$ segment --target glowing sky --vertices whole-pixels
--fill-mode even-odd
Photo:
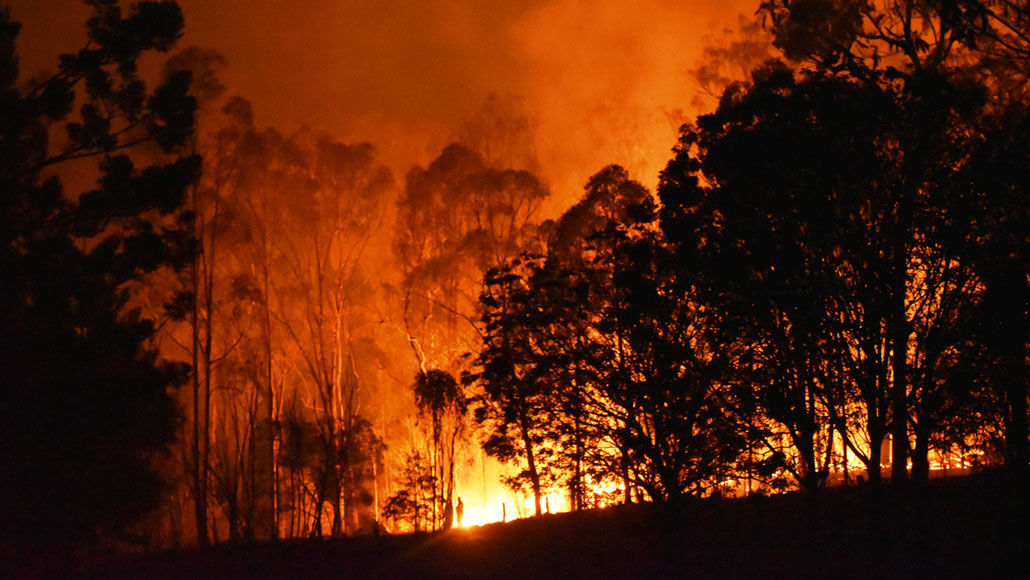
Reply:
[[[757,0],[180,0],[188,24],[181,46],[198,45],[223,51],[231,63],[223,78],[232,91],[253,101],[258,122],[290,130],[304,124],[329,131],[347,140],[372,140],[392,164],[428,162],[455,133],[455,127],[492,92],[521,97],[529,114],[537,119],[541,169],[558,194],[576,195],[588,176],[608,163],[623,163],[639,179],[652,187],[676,136],[666,113],[688,108],[695,91],[687,71],[696,64],[704,36],[733,22],[739,13],[753,13]],[[77,49],[83,39],[81,24],[89,10],[73,0],[16,0],[9,2],[14,18],[24,24],[20,43],[24,74],[52,66],[56,53]]]

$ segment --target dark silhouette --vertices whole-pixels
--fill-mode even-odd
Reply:
[[[546,257],[526,255],[487,275],[484,348],[477,361],[483,393],[477,419],[490,425],[492,434],[484,449],[502,458],[524,457],[528,468],[512,482],[533,487],[537,516],[543,512],[539,498],[540,480],[560,481],[579,496],[582,485],[577,474],[587,471],[630,489],[639,486],[655,501],[671,500],[686,492],[700,493],[736,459],[740,444],[738,416],[722,407],[737,397],[719,375],[727,369],[725,358],[710,342],[708,320],[679,289],[668,251],[655,228],[657,217],[650,193],[618,166],[610,166],[593,176],[583,199],[559,220]]]
[[[895,208],[893,218],[902,234],[894,240],[894,287],[900,287],[904,261],[956,259],[958,273],[938,267],[933,280],[939,287],[962,288],[960,301],[949,301],[955,312],[944,313],[945,325],[918,319],[902,320],[909,314],[898,290],[891,313],[894,350],[891,365],[899,369],[889,397],[892,408],[907,407],[911,422],[891,420],[893,478],[904,479],[904,462],[911,452],[915,479],[925,480],[928,472],[927,451],[934,431],[948,424],[958,428],[958,407],[986,397],[1004,401],[1000,416],[984,417],[986,424],[1000,419],[1004,433],[1003,451],[1009,469],[1025,477],[1030,462],[1027,412],[1027,306],[1030,296],[1025,271],[1026,242],[1003,234],[1026,221],[1026,191],[1011,171],[1025,164],[1018,135],[1025,130],[1028,100],[1025,60],[1030,53],[1026,6],[1018,3],[995,4],[987,2],[936,3],[914,8],[913,3],[892,0],[882,5],[826,4],[813,11],[815,2],[764,2],[761,11],[771,22],[776,44],[792,59],[808,61],[819,70],[841,78],[850,77],[893,95],[902,114],[890,123],[902,138],[892,150],[899,172],[891,191]],[[916,356],[951,367],[942,375],[934,370],[906,367],[905,334],[920,336],[927,346]],[[965,343],[957,359],[940,340],[954,342],[984,331],[978,344]],[[890,51],[898,55],[898,62],[884,63],[880,57]],[[915,449],[907,450],[910,431],[916,437]],[[931,241],[921,238],[923,231],[932,232]],[[927,241],[935,250],[926,254]]]
[[[85,31],[90,39],[78,53],[62,55],[56,74],[24,89],[19,85],[15,44],[19,29],[6,8],[0,9],[0,222],[0,459],[4,465],[0,497],[0,558],[9,562],[25,556],[24,547],[59,550],[100,537],[114,538],[124,525],[138,520],[162,498],[161,483],[154,469],[172,439],[180,415],[168,393],[187,379],[185,366],[160,361],[152,341],[155,325],[129,306],[133,287],[147,274],[166,267],[182,268],[191,258],[192,237],[182,209],[185,189],[198,177],[199,158],[176,155],[193,132],[194,99],[188,95],[189,73],[170,73],[159,86],[149,90],[135,71],[138,56],[171,49],[183,30],[183,19],[176,2],[142,2],[124,11],[114,3],[96,1]],[[95,189],[85,192],[63,192],[60,179],[43,172],[74,160],[94,161],[98,176]],[[148,157],[127,152],[142,143],[150,143],[163,160],[147,164]]]
[[[870,6],[828,4],[815,14],[804,13],[803,3],[765,3],[779,48],[812,65],[804,70],[775,60],[754,71],[750,82],[728,86],[716,111],[684,127],[676,155],[661,176],[660,207],[618,167],[605,168],[589,181],[584,199],[551,225],[546,247],[487,271],[484,293],[484,346],[467,381],[482,388],[475,417],[491,431],[484,447],[490,454],[526,467],[508,483],[539,498],[545,485],[568,487],[578,507],[583,472],[644,490],[655,500],[717,492],[713,483],[722,473],[780,489],[795,482],[811,492],[826,485],[831,472],[850,456],[863,462],[871,488],[880,487],[884,465],[898,484],[913,478],[925,488],[934,441],[943,452],[974,447],[1003,452],[1013,471],[1026,471],[1028,310],[1030,287],[1024,267],[1028,241],[1001,233],[1026,230],[1026,193],[1017,174],[1025,169],[1028,108],[990,71],[948,54],[960,43],[982,50],[967,34],[983,34],[987,43],[1004,43],[993,22],[975,33],[961,15],[928,7],[917,15]],[[927,39],[911,22],[924,17],[942,24],[942,35]],[[1013,64],[1026,47],[1017,40],[1010,46],[994,45]],[[904,62],[886,65],[878,55],[898,51]],[[997,17],[1018,28],[1019,12]]]
[[[457,526],[462,527],[464,509],[464,505],[462,500],[459,495],[456,506],[456,512]]]

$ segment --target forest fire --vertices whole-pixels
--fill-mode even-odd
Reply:
[[[801,0],[677,3],[561,0],[346,3],[258,3],[239,11],[228,1],[173,0],[60,2],[16,0],[0,6],[0,277],[0,460],[15,467],[5,481],[0,560],[25,546],[200,547],[322,537],[382,543],[498,522],[637,504],[689,509],[698,502],[781,493],[895,489],[919,519],[931,477],[1000,469],[1019,482],[1030,475],[1030,248],[1028,207],[1030,9],[1010,3]],[[662,520],[661,533],[683,534],[680,523]]]

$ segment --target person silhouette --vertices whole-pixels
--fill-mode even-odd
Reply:
[[[456,515],[458,528],[462,526],[463,513],[464,509],[464,505],[462,500],[459,495],[456,507]]]

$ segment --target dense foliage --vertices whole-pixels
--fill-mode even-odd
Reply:
[[[817,0],[763,4],[777,46],[790,61],[769,61],[723,93],[717,110],[687,125],[659,184],[658,226],[651,226],[655,203],[643,189],[627,196],[607,168],[592,179],[582,202],[562,216],[544,256],[517,259],[493,273],[484,297],[486,340],[479,362],[484,405],[479,417],[491,427],[488,451],[526,466],[524,477],[539,495],[540,481],[569,488],[573,499],[590,468],[635,488],[660,501],[684,491],[709,494],[721,483],[819,488],[857,457],[874,485],[887,465],[895,482],[911,476],[924,483],[932,464],[1006,463],[1017,474],[1027,469],[1027,241],[1024,180],[1027,155],[1017,148],[1029,111],[999,74],[1020,75],[1026,13],[975,3],[843,3]],[[624,197],[597,195],[601,184]]]
[[[136,61],[144,52],[169,50],[182,31],[183,19],[175,2],[143,2],[124,12],[115,3],[93,2],[93,16],[86,26],[90,43],[78,53],[63,55],[55,75],[19,88],[15,42],[19,27],[4,9],[0,16],[0,221],[0,460],[4,464],[0,500],[0,542],[9,546],[43,543],[54,547],[84,541],[134,521],[160,500],[161,485],[152,460],[171,443],[179,414],[168,392],[187,378],[183,366],[159,362],[150,341],[156,329],[130,307],[131,284],[161,267],[179,267],[191,257],[190,230],[182,212],[184,190],[198,175],[198,158],[173,155],[192,133],[195,102],[187,93],[189,73],[172,75],[151,91],[136,74]],[[85,192],[63,192],[60,176],[63,167],[76,162],[96,173],[96,188]],[[157,145],[147,156],[130,154],[128,148],[146,143]]]

